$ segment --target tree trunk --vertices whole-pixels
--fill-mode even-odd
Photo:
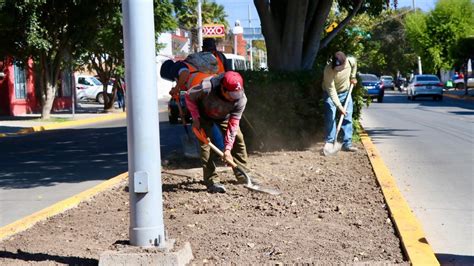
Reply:
[[[114,85],[118,82],[114,82],[113,88],[112,90],[112,94],[109,95],[107,92],[108,90],[108,84],[103,86],[104,96],[104,111],[107,112],[113,110],[116,96],[116,85]]]
[[[254,3],[259,14],[262,26],[262,32],[264,36],[267,47],[268,59],[268,66],[270,70],[283,70],[287,71],[308,70],[312,68],[319,49],[327,45],[342,28],[344,28],[360,8],[363,0],[356,0],[354,4],[354,8],[351,12],[338,26],[334,31],[329,34],[322,40],[324,26],[332,6],[333,0],[314,0],[280,1],[254,0]]]
[[[39,64],[36,73],[40,74],[39,75],[39,83],[38,81],[40,91],[41,115],[41,119],[50,119],[51,112],[56,94],[57,88],[57,83],[59,75],[59,62],[54,62],[58,60],[50,60],[46,53],[43,53],[39,58]]]
[[[53,105],[56,92],[56,88],[48,79],[45,84],[44,92],[44,101],[43,101],[41,117],[43,119],[49,119]]]

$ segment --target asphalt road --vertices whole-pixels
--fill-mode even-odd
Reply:
[[[128,168],[127,155],[126,121],[124,119],[66,129],[47,131],[31,134],[0,138],[0,227],[4,226],[62,200],[77,194],[119,174],[126,172]],[[161,157],[165,159],[174,152],[181,152],[180,141],[175,137],[185,133],[180,125],[169,126],[166,113],[160,113],[160,121]]]
[[[434,101],[429,98],[409,102],[404,94],[389,91],[386,95],[383,103],[372,103],[369,108],[364,109],[362,124],[372,139],[389,169],[396,180],[401,191],[424,228],[426,235],[438,258],[443,263],[459,263],[463,265],[474,265],[474,126],[474,102],[445,98],[442,102]]]

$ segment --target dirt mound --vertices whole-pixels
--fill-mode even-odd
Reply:
[[[394,231],[380,190],[365,152],[339,154],[335,157],[327,158],[320,155],[320,148],[303,151],[262,153],[251,154],[249,167],[257,171],[262,177],[252,174],[264,183],[279,188],[284,194],[276,196],[252,192],[234,183],[231,171],[226,170],[220,173],[228,190],[227,194],[210,194],[205,191],[200,169],[177,169],[177,163],[171,162],[173,169],[165,167],[162,175],[165,225],[169,237],[177,240],[177,245],[190,241],[195,258],[193,264],[215,264],[310,263],[347,263],[362,262],[398,264],[408,264],[402,254],[399,240]],[[28,230],[0,243],[0,264],[97,264],[100,253],[127,243],[129,222],[128,195],[125,189],[126,184],[122,184],[83,203],[78,207],[40,223]]]

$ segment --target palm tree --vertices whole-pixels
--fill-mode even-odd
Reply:
[[[187,30],[191,31],[192,37],[192,45],[194,51],[198,46],[197,41],[197,20],[198,16],[197,9],[198,0],[173,0],[176,16],[178,20],[179,26]],[[228,24],[226,20],[227,15],[225,11],[223,6],[213,2],[208,2],[207,0],[203,0],[202,5],[202,19],[204,23],[224,24],[226,28],[228,28]]]

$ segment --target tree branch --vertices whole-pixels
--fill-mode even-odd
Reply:
[[[357,4],[350,14],[331,32],[322,40],[319,49],[325,48],[340,31],[347,25],[359,10],[363,4],[364,0],[358,0]]]

